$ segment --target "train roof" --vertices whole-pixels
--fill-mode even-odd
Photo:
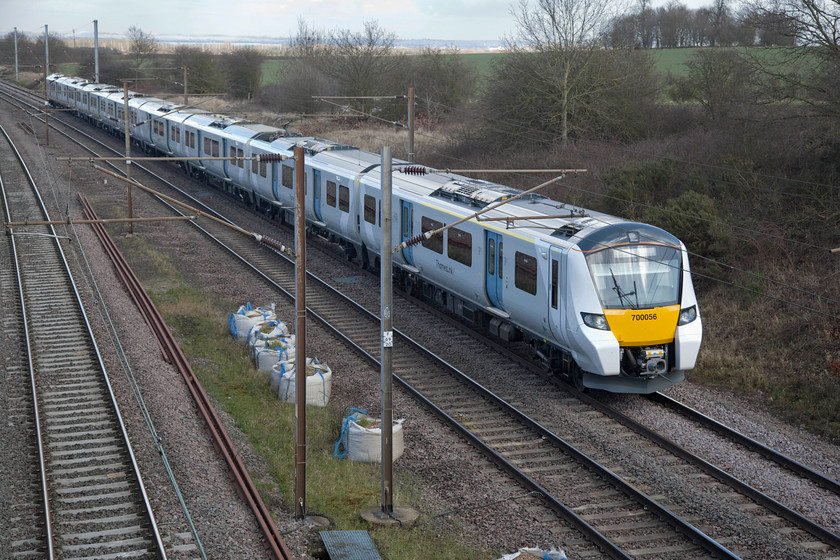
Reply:
[[[492,182],[447,172],[433,170],[421,175],[411,174],[411,162],[396,159],[392,161],[395,188],[432,201],[437,200],[463,216],[478,212],[492,205],[499,205],[476,217],[478,221],[499,221],[505,228],[519,230],[531,236],[553,242],[560,240],[577,245],[584,251],[624,243],[655,243],[673,246],[682,245],[676,237],[656,227],[585,209],[554,200],[537,193],[532,193],[503,204],[507,200],[522,194],[522,190]],[[303,147],[309,159],[356,174],[356,180],[379,184],[381,156],[352,146],[317,137],[303,137],[275,127],[180,105],[152,97],[144,98],[143,108],[151,113],[166,114],[168,118],[218,130],[228,136],[246,141],[265,143],[264,148],[291,153],[296,145]],[[47,79],[87,91],[107,94],[123,92],[114,86],[89,82],[85,79],[52,74]],[[134,92],[129,92],[130,99],[144,97]]]

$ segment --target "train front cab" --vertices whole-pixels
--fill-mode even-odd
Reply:
[[[665,389],[683,380],[686,371],[694,367],[702,336],[702,326],[688,266],[687,255],[680,241],[666,232],[652,226],[636,223],[618,223],[600,229],[580,241],[577,248],[583,256],[600,304],[600,309],[586,308],[578,309],[581,332],[589,342],[590,349],[600,367],[590,368],[601,374],[589,373],[586,367],[577,372],[577,383],[586,387],[626,393],[649,393]]]

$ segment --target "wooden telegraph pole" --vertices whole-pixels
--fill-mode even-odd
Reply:
[[[133,218],[132,187],[131,182],[131,171],[130,148],[131,143],[130,130],[129,95],[128,94],[128,82],[124,80],[124,124],[125,146],[125,173],[128,184],[127,189],[127,203],[128,219]],[[133,222],[129,221],[129,234],[133,234]]]

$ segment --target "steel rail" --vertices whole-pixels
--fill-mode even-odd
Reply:
[[[92,227],[115,266],[119,277],[123,281],[147,323],[163,349],[167,361],[177,368],[187,385],[195,401],[200,414],[217,448],[230,468],[230,474],[236,484],[238,492],[245,500],[254,513],[256,520],[265,539],[265,544],[273,556],[279,560],[292,560],[292,555],[275,524],[222,422],[177,342],[137,277],[101,223],[93,223]],[[97,220],[96,214],[86,199],[80,195],[85,215],[92,220]]]
[[[613,408],[584,393],[578,391],[577,396],[583,401],[629,429],[646,438],[689,463],[698,467],[709,475],[730,486],[772,512],[796,526],[835,548],[840,549],[840,536],[782,504],[771,497],[696,455],[662,435],[650,429]],[[578,390],[570,388],[573,392]]]
[[[115,413],[115,417],[121,433],[143,503],[144,511],[149,519],[151,531],[154,537],[159,557],[165,560],[167,556],[164,544],[154,514],[126,428],[104,364],[100,350],[95,338],[69,265],[54,228],[48,226],[54,240],[57,253],[66,272],[76,305],[77,305],[98,364],[109,399]],[[22,156],[4,128],[0,125],[0,130],[8,142],[25,173],[42,212],[48,220],[49,216],[46,206]],[[42,473],[45,496],[45,508],[49,507],[45,458],[43,454],[43,442],[38,424],[39,452],[41,456]],[[30,360],[30,372],[32,377],[33,397],[37,412],[37,403],[35,379],[28,329],[27,330],[27,353]],[[50,558],[54,558],[53,539],[50,533],[48,538]],[[26,317],[23,293],[23,284],[20,283],[21,305],[24,310],[24,322]],[[49,510],[47,509],[46,526],[51,527]],[[4,193],[4,202],[8,211],[8,206]],[[20,271],[18,267],[18,279],[21,280]]]
[[[754,452],[758,453],[797,474],[812,481],[825,489],[840,495],[840,482],[794,459],[751,438],[692,408],[661,393],[657,392],[647,396],[649,399],[668,407],[689,419],[713,430]]]
[[[54,552],[52,526],[48,485],[47,480],[46,463],[37,394],[36,380],[27,313],[24,292],[24,287],[16,243],[14,235],[10,235],[11,251],[14,262],[22,315],[22,320],[32,395],[34,411],[34,421],[37,438],[40,468],[41,489],[44,506],[44,522],[48,551],[48,559],[54,559]],[[10,219],[9,207],[4,184],[0,173],[0,192],[3,198],[4,212],[7,220]],[[4,136],[8,139],[5,129],[0,126]]]

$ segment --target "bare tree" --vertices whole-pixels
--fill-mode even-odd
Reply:
[[[838,76],[840,72],[840,0],[773,0],[769,2],[750,0],[747,5],[764,30],[781,37],[786,37],[796,45],[785,49],[776,57],[752,57],[753,64],[762,72],[786,86],[785,92],[792,92],[803,107],[809,107],[814,115],[835,118],[840,114],[840,92],[838,88]]]
[[[413,85],[416,89],[417,99],[425,105],[424,114],[431,121],[464,105],[471,99],[475,91],[478,73],[474,67],[465,62],[456,50],[445,50],[427,48],[418,55],[407,57],[407,70],[404,74],[406,81],[403,85],[403,92]]]
[[[182,45],[176,48],[173,53],[173,61],[175,66],[181,68],[186,66],[188,70],[188,92],[197,94],[218,93],[223,91],[225,87],[225,75],[215,56],[206,49],[194,46]]]
[[[338,95],[338,90],[334,81],[323,72],[321,59],[329,54],[327,32],[309,25],[304,19],[298,18],[296,34],[291,38],[288,52],[289,58],[280,70],[281,78],[261,90],[260,96],[264,101],[281,111],[304,113],[324,112],[324,106],[315,99],[316,96]]]
[[[672,48],[689,46],[691,43],[692,15],[686,6],[680,3],[675,0],[671,0],[666,6],[659,8],[657,13],[659,26],[659,46],[663,48]]]
[[[776,0],[768,1],[750,0],[748,5],[755,15],[763,21],[764,25],[780,34],[793,37],[798,45],[818,47],[824,56],[831,58],[840,58],[840,0]]]
[[[383,28],[374,20],[364,23],[364,32],[355,32],[347,29],[334,32],[330,35],[328,55],[318,58],[319,67],[324,74],[340,85],[343,95],[359,97],[394,94],[389,89],[396,87],[396,73],[402,62],[402,55],[397,54],[393,47],[397,36]],[[372,105],[369,101],[360,100],[354,104],[367,113]]]
[[[159,45],[153,35],[144,31],[138,27],[133,25],[128,28],[127,36],[129,40],[129,51],[135,62],[135,69],[139,68],[155,54],[158,53]]]
[[[637,17],[638,25],[638,33],[642,49],[652,48],[653,43],[653,34],[655,16],[650,4],[650,0],[637,0],[638,9],[639,9]]]
[[[225,65],[228,85],[228,91],[234,98],[251,100],[261,86],[263,54],[251,47],[244,47],[235,50],[225,56]]]
[[[762,104],[759,96],[762,90],[754,71],[734,49],[699,49],[687,63],[689,74],[683,81],[684,95],[701,106],[710,121],[725,123],[734,120],[742,120],[750,118],[750,113]]]
[[[522,94],[517,95],[523,109],[527,106],[531,111],[541,106],[539,120],[558,132],[563,143],[567,143],[572,127],[572,116],[585,106],[595,108],[590,102],[600,92],[611,90],[624,81],[611,74],[617,69],[609,60],[613,54],[603,50],[606,27],[611,20],[615,3],[610,0],[536,0],[534,7],[528,0],[520,0],[519,6],[511,11],[517,24],[518,34],[516,40],[508,40],[508,51],[512,56],[500,65],[495,80],[513,80],[499,86],[494,93],[511,94],[510,88],[522,87]]]

